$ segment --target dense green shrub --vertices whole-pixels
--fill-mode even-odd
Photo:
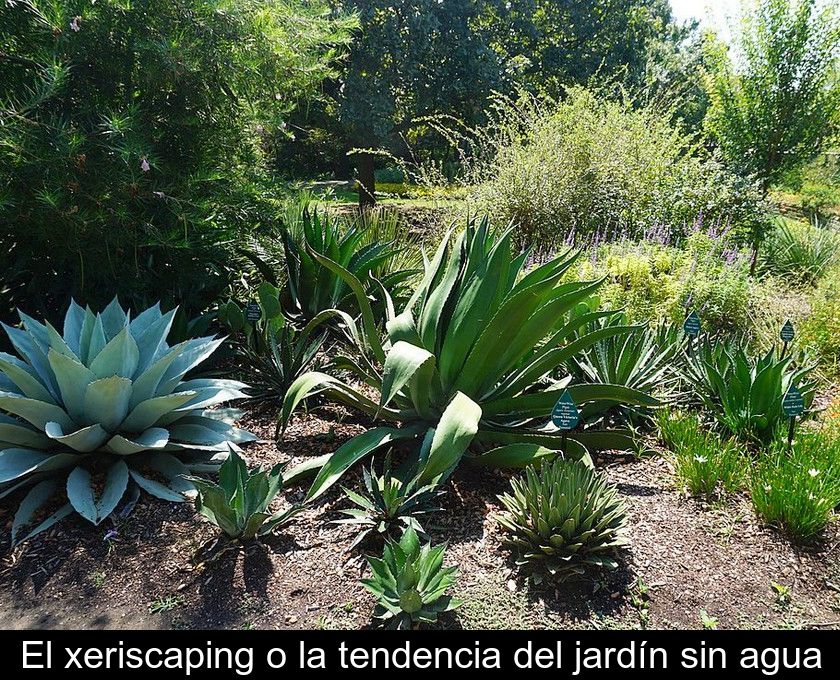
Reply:
[[[346,443],[329,457],[306,495],[310,501],[320,495],[357,461],[399,439],[415,442],[413,462],[421,483],[444,480],[472,446],[471,461],[483,465],[520,467],[561,450],[576,457],[588,457],[588,448],[629,448],[634,445],[627,433],[606,429],[600,418],[569,434],[544,427],[552,408],[566,390],[579,405],[615,404],[656,405],[658,400],[630,387],[595,383],[570,385],[570,375],[551,381],[551,374],[572,356],[607,337],[624,335],[632,329],[617,324],[582,334],[581,330],[600,313],[574,314],[576,306],[596,293],[600,281],[565,281],[577,254],[565,253],[527,272],[523,269],[529,253],[513,254],[511,230],[495,233],[487,220],[472,220],[454,240],[447,235],[426,267],[424,278],[398,315],[389,303],[385,337],[380,334],[363,284],[328,258],[315,254],[320,263],[341,275],[355,293],[363,317],[360,328],[346,314],[341,318],[358,356],[335,358],[335,365],[346,369],[355,382],[324,373],[304,373],[290,388],[283,403],[282,420],[285,426],[301,400],[318,392],[393,425],[371,429]]]
[[[704,426],[697,417],[673,412],[662,409],[657,414],[657,427],[660,438],[673,453],[672,461],[677,479],[693,495],[710,496],[720,491],[731,493],[739,490],[746,479],[747,460],[744,454],[732,440],[725,440]]]
[[[782,529],[799,539],[808,539],[818,535],[834,518],[836,509],[840,504],[840,436],[829,429],[802,428],[796,436],[791,451],[787,452],[787,443],[783,438],[776,442],[772,450],[760,460],[752,473],[751,491],[752,501],[756,511],[765,521]]]
[[[304,98],[314,95],[321,81],[333,74],[334,47],[349,38],[347,21],[329,18],[326,2],[268,2],[253,0],[222,4],[208,0],[148,0],[139,4],[114,0],[13,0],[0,4],[0,22],[3,26],[3,57],[0,61],[0,271],[4,274],[3,317],[15,303],[53,314],[65,307],[70,294],[101,307],[114,292],[143,305],[160,299],[169,307],[179,303],[188,315],[204,310],[229,283],[230,245],[266,218],[273,192],[262,183],[260,141],[264,132],[282,126],[283,116]]]
[[[811,314],[806,317],[801,326],[801,334],[802,344],[810,349],[820,359],[820,368],[832,373],[837,373],[840,368],[840,267],[835,267],[832,271],[820,284],[811,301]]]
[[[19,356],[0,354],[0,470],[0,486],[3,494],[30,486],[13,520],[12,541],[16,543],[44,530],[75,511],[96,525],[110,515],[127,493],[138,494],[140,489],[165,500],[181,502],[193,486],[183,478],[191,466],[216,467],[237,442],[252,441],[256,437],[231,425],[239,412],[213,406],[244,397],[242,382],[213,379],[182,379],[216,349],[223,340],[199,338],[171,347],[165,341],[175,313],[162,314],[157,304],[133,318],[115,300],[100,314],[70,302],[62,334],[20,312],[23,329],[4,327]]]
[[[526,568],[538,581],[546,575],[562,580],[594,568],[616,569],[616,555],[625,542],[626,509],[615,488],[609,485],[603,475],[582,462],[558,458],[549,463],[543,460],[539,468],[528,466],[523,474],[511,480],[511,493],[498,497],[507,510],[496,517],[504,532],[504,543],[515,551],[517,564]]]
[[[759,197],[747,183],[724,170],[715,158],[707,156],[688,133],[672,125],[669,112],[652,105],[635,107],[628,101],[612,101],[591,91],[572,88],[562,102],[505,101],[498,105],[493,123],[485,130],[470,179],[480,185],[475,196],[478,205],[501,221],[511,220],[518,225],[521,241],[547,246],[564,240],[570,230],[578,235],[600,233],[640,235],[646,230],[663,223],[675,237],[683,233],[700,215],[711,221],[731,220],[737,231],[747,234],[755,225]]]
[[[814,284],[820,280],[835,262],[840,249],[840,240],[836,232],[832,230],[781,219],[767,241],[762,251],[761,271],[786,279],[787,285]]]
[[[746,258],[726,240],[698,230],[684,240],[681,248],[648,241],[635,242],[625,241],[599,246],[590,260],[582,264],[579,271],[586,277],[606,276],[607,280],[599,293],[603,305],[609,308],[622,308],[632,322],[664,321],[680,326],[690,308],[701,314],[705,329],[716,332],[749,331],[751,297],[754,284],[749,278]]]

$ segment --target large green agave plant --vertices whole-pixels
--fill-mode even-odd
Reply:
[[[770,443],[786,420],[783,408],[783,398],[793,384],[802,393],[806,411],[810,411],[818,384],[811,376],[815,366],[797,363],[792,355],[780,357],[774,347],[760,356],[751,356],[742,340],[721,341],[705,338],[699,345],[695,354],[686,358],[685,377],[698,400],[730,434],[745,441],[765,445]]]
[[[600,402],[656,406],[656,398],[626,386],[594,383],[571,385],[569,375],[549,382],[548,377],[569,358],[606,338],[630,332],[635,327],[612,325],[585,332],[588,323],[603,316],[603,312],[580,313],[575,308],[594,294],[601,282],[567,281],[565,277],[577,254],[567,253],[527,272],[523,271],[528,253],[513,254],[510,231],[494,233],[486,220],[471,221],[451,245],[447,234],[431,261],[426,263],[425,276],[402,311],[397,315],[384,289],[388,319],[384,339],[379,333],[363,284],[337,263],[313,252],[312,256],[342,277],[356,295],[361,313],[361,327],[343,311],[335,310],[354,342],[355,356],[337,357],[332,364],[356,378],[354,384],[320,371],[301,376],[288,388],[280,418],[284,428],[298,404],[306,397],[319,392],[393,425],[370,429],[325,458],[307,497],[310,501],[324,492],[352,465],[374,451],[398,440],[415,440],[419,446],[415,462],[420,484],[443,480],[470,448],[470,460],[492,466],[522,467],[537,459],[562,453],[586,458],[590,449],[630,448],[632,439],[627,432],[581,428],[565,435],[549,425],[549,413],[565,389],[579,405]],[[379,399],[372,399],[367,388],[375,388]]]
[[[183,478],[188,472],[214,469],[238,443],[255,439],[253,435],[231,425],[240,412],[210,407],[243,397],[241,382],[213,379],[182,380],[186,374],[208,357],[223,341],[211,337],[191,339],[169,348],[166,339],[176,311],[163,314],[157,304],[132,319],[116,299],[103,312],[95,314],[72,301],[64,319],[63,334],[19,311],[23,328],[3,326],[19,357],[0,352],[0,497],[29,486],[13,520],[12,541],[16,544],[46,529],[75,511],[95,525],[111,514],[128,491],[133,497],[142,489],[165,500],[180,501],[195,488]]]

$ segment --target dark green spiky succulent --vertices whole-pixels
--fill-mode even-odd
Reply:
[[[585,572],[587,568],[617,568],[616,553],[625,544],[624,531],[626,516],[624,504],[603,476],[583,462],[558,458],[549,463],[543,462],[539,468],[530,465],[524,473],[511,480],[512,492],[499,497],[507,511],[496,517],[506,534],[504,542],[515,551],[517,564],[529,570],[537,582],[547,575],[563,580]]]
[[[4,327],[18,356],[0,353],[0,497],[29,486],[12,523],[12,542],[16,544],[75,512],[97,525],[115,509],[127,492],[136,494],[140,489],[168,501],[181,501],[195,488],[183,478],[189,470],[216,469],[237,442],[254,440],[254,436],[231,425],[240,412],[212,407],[243,396],[244,384],[229,380],[207,379],[184,380],[185,375],[209,356],[223,341],[208,337],[188,340],[172,347],[165,342],[176,311],[163,314],[157,304],[133,318],[115,300],[100,314],[71,302],[64,321],[63,333],[20,312],[23,328]]]
[[[403,629],[415,628],[422,623],[435,623],[440,613],[452,610],[461,605],[460,601],[444,594],[457,578],[457,567],[442,567],[446,545],[432,547],[429,543],[422,546],[414,529],[408,526],[399,542],[387,541],[384,549],[383,558],[368,558],[368,563],[373,573],[373,578],[361,580],[362,585],[378,599],[374,615],[390,628]]]
[[[421,536],[425,532],[417,517],[441,510],[432,505],[443,492],[436,484],[420,484],[416,477],[405,482],[391,474],[390,466],[387,462],[382,475],[377,474],[373,466],[363,470],[364,483],[367,494],[360,494],[344,487],[347,496],[358,508],[339,510],[348,518],[335,521],[337,523],[357,525],[363,529],[354,540],[349,549],[354,548],[373,534],[389,535],[398,527],[411,527]]]
[[[766,445],[772,441],[785,418],[782,404],[785,395],[792,386],[796,386],[802,395],[806,411],[810,410],[816,390],[816,381],[810,376],[816,366],[796,362],[794,355],[780,356],[774,347],[761,356],[750,356],[743,340],[725,342],[705,337],[699,343],[695,354],[687,358],[685,376],[694,393],[702,404],[729,433],[743,441]]]
[[[243,458],[233,451],[219,470],[219,484],[214,483],[206,479],[195,477],[188,478],[197,488],[196,508],[200,513],[217,526],[230,538],[244,540],[266,535],[289,520],[303,508],[294,506],[273,514],[267,511],[283,484],[282,464],[275,465],[270,471],[249,471]]]

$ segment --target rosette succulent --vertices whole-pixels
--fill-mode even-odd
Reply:
[[[253,435],[231,425],[240,412],[210,407],[243,397],[241,382],[215,379],[184,380],[185,375],[209,356],[223,341],[209,337],[188,340],[172,347],[165,342],[176,311],[163,314],[157,304],[132,319],[116,299],[99,314],[72,301],[65,317],[63,333],[20,312],[22,328],[3,326],[18,356],[0,352],[0,493],[3,497],[20,488],[31,487],[23,499],[13,520],[12,541],[16,544],[49,527],[74,511],[96,525],[113,512],[128,491],[134,498],[141,489],[168,501],[180,501],[195,488],[183,477],[190,471],[215,469],[238,443],[254,439]]]
[[[435,623],[439,614],[457,608],[462,602],[445,594],[457,579],[457,567],[442,567],[446,546],[421,545],[417,534],[412,527],[407,527],[399,542],[387,541],[384,550],[383,559],[369,557],[368,562],[374,577],[361,580],[362,585],[378,599],[374,615],[390,628],[405,629],[417,627],[421,623]]]
[[[627,511],[615,488],[609,485],[603,475],[580,461],[557,458],[552,462],[526,468],[524,474],[511,479],[511,493],[498,497],[507,510],[496,518],[505,532],[504,543],[515,551],[517,564],[530,570],[535,581],[540,581],[545,574],[562,580],[591,568],[616,569],[615,555],[626,543],[624,532]]]

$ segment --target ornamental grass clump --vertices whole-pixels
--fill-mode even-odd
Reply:
[[[696,416],[677,413],[662,410],[657,413],[656,421],[660,437],[672,452],[670,459],[679,482],[691,495],[708,497],[720,492],[734,493],[744,485],[749,462],[745,454],[734,440],[726,439],[704,427]]]
[[[624,531],[627,520],[625,506],[614,487],[609,485],[604,476],[582,462],[558,458],[550,463],[543,461],[539,468],[530,466],[520,475],[511,479],[511,492],[498,497],[507,510],[496,517],[505,534],[504,543],[514,551],[517,564],[531,573],[534,580],[539,581],[548,576],[561,580],[580,575],[591,569],[614,569],[618,567],[617,554],[626,543]]]
[[[184,477],[189,471],[215,469],[237,443],[254,440],[254,436],[231,425],[241,413],[230,409],[211,408],[243,396],[244,384],[231,380],[183,378],[211,354],[223,341],[209,337],[192,339],[171,347],[165,342],[176,311],[163,314],[157,304],[132,319],[116,299],[100,314],[71,302],[64,320],[63,333],[20,312],[23,328],[4,327],[18,356],[0,353],[0,489],[3,495],[30,486],[13,520],[12,543],[17,544],[75,512],[96,525],[110,515],[127,493],[134,497],[141,489],[167,501],[181,501],[195,489]]]
[[[765,521],[801,541],[816,538],[836,517],[836,510],[840,505],[840,436],[826,427],[803,429],[797,434],[789,452],[786,439],[775,441],[771,450],[759,460],[751,475],[751,497],[756,513]]]
[[[569,359],[606,338],[625,335],[636,327],[615,324],[589,331],[586,326],[604,312],[577,313],[578,306],[596,292],[601,281],[568,281],[566,276],[578,254],[570,251],[528,271],[523,270],[529,254],[512,251],[512,231],[494,232],[486,219],[472,221],[452,240],[447,234],[426,267],[424,278],[399,314],[384,289],[388,319],[384,338],[376,324],[365,286],[339,264],[313,252],[315,259],[341,276],[355,293],[361,310],[361,325],[343,311],[333,309],[353,343],[353,355],[333,358],[333,367],[344,370],[348,381],[323,372],[310,372],[298,378],[286,393],[281,416],[284,428],[299,403],[316,392],[391,424],[373,428],[346,443],[326,459],[306,497],[313,501],[341,477],[344,472],[367,455],[398,440],[413,442],[413,472],[420,484],[441,483],[466,454],[476,464],[518,468],[562,450],[572,457],[587,458],[590,449],[625,449],[635,446],[630,432],[605,429],[598,417],[566,435],[549,425],[549,413],[566,389],[576,404],[599,411],[598,404],[656,406],[657,398],[631,387],[601,383],[573,384],[571,375],[557,373]]]

